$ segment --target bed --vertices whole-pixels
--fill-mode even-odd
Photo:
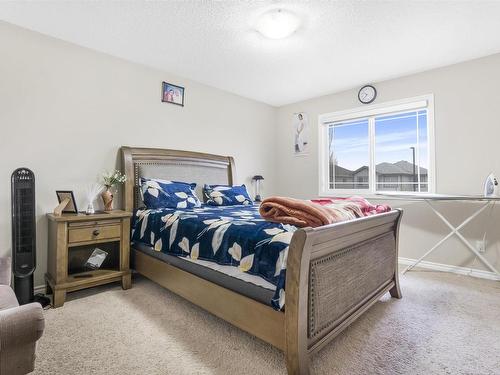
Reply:
[[[399,209],[385,213],[316,228],[302,228],[294,231],[289,244],[285,278],[286,302],[281,311],[267,301],[274,295],[268,284],[259,285],[202,264],[159,252],[148,246],[135,241],[131,245],[131,256],[133,268],[139,273],[226,321],[284,351],[288,374],[309,374],[309,357],[321,349],[388,291],[393,298],[401,298],[397,270],[399,225],[402,213]],[[141,203],[138,180],[142,177],[194,182],[198,184],[197,190],[204,184],[232,184],[235,179],[235,165],[232,157],[185,151],[127,147],[121,147],[122,168],[127,178],[123,195],[123,205],[125,210],[137,213]]]

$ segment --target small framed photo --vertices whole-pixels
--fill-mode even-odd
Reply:
[[[69,199],[69,203],[66,206],[62,211],[62,213],[78,213],[76,202],[73,192],[74,191],[56,191],[56,194],[58,198],[58,202],[60,203],[66,199]]]
[[[294,113],[292,121],[292,126],[294,133],[294,156],[303,156],[308,155],[309,149],[309,130],[308,117],[307,113],[301,112],[299,113]]]
[[[163,81],[162,86],[162,102],[166,102],[182,106],[184,106],[184,94],[185,88],[180,86],[174,85]]]

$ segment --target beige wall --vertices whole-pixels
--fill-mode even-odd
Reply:
[[[304,198],[316,197],[318,192],[317,133],[318,114],[358,107],[356,89],[278,108],[242,98],[174,75],[131,63],[0,22],[0,44],[2,51],[0,62],[0,230],[0,256],[10,254],[10,175],[16,167],[25,166],[35,171],[37,179],[38,264],[35,285],[41,285],[46,267],[47,224],[44,215],[56,206],[55,189],[74,190],[81,208],[84,204],[84,186],[95,181],[102,170],[116,168],[118,149],[122,145],[130,145],[194,150],[235,156],[239,181],[249,184],[249,177],[256,173],[265,175],[265,194],[289,195]],[[500,54],[490,57],[376,84],[379,94],[376,103],[433,93],[435,98],[436,167],[437,191],[441,193],[481,193],[484,177],[492,170],[500,175],[500,159],[497,146],[500,135],[500,68]],[[447,233],[446,228],[424,205],[405,202],[390,202],[405,209],[401,240],[401,256],[416,258]],[[478,240],[488,228],[488,242],[486,257],[500,268],[500,231],[488,222],[500,222],[500,210],[495,210],[492,217],[485,215],[473,222],[463,233]],[[309,114],[311,151],[308,157],[294,157],[291,118],[293,112],[304,111]],[[428,259],[440,263],[483,268],[454,238]],[[186,104],[184,108],[160,102],[160,86],[163,79],[186,87]],[[455,224],[478,206],[473,204],[458,203],[443,206],[445,212],[451,214]]]
[[[482,194],[482,183],[491,170],[500,176],[500,53],[489,57],[405,77],[377,83],[378,97],[375,103],[379,103],[433,93],[435,97],[436,187],[438,193]],[[318,195],[318,115],[325,113],[349,109],[361,106],[357,99],[357,88],[348,91],[312,99],[279,108],[277,123],[277,161],[276,188],[281,194],[304,198]],[[401,240],[401,257],[417,258],[448,232],[444,224],[422,203],[394,202],[390,204],[405,208]],[[500,233],[498,229],[500,210],[496,209],[492,216],[484,215],[474,221],[464,232],[473,239],[482,237],[486,228],[489,242],[486,257],[500,269],[500,253],[499,249]],[[308,157],[294,157],[292,151],[293,144],[291,120],[293,112],[308,112],[311,126],[310,133],[311,151]],[[457,240],[453,239],[435,252],[428,260],[447,264],[483,268]],[[440,205],[453,218],[452,222],[458,224],[469,213],[477,208],[478,204],[450,203]],[[496,224],[486,225],[494,219]]]
[[[120,145],[132,145],[192,150],[234,156],[237,168],[237,182],[249,184],[249,177],[257,173],[265,176],[265,189],[267,194],[273,193],[274,139],[275,108],[153,69],[131,63],[0,22],[0,153],[0,257],[11,253],[10,200],[10,175],[15,168],[22,166],[30,168],[35,172],[37,180],[37,242],[38,266],[34,285],[42,284],[46,265],[47,223],[44,215],[57,205],[55,190],[74,189],[80,209],[84,207],[84,189],[87,184],[94,182],[102,171],[116,168],[118,151]],[[186,87],[185,108],[160,102],[161,83],[164,80]]]

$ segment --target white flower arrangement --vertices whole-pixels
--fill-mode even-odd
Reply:
[[[91,214],[95,213],[94,204],[94,202],[101,191],[103,187],[103,185],[96,183],[91,184],[87,185],[85,192],[86,197],[87,201],[87,207],[86,212],[87,214]]]
[[[116,170],[112,172],[106,172],[102,175],[104,186],[106,186],[108,189],[116,185],[124,183],[126,180],[126,176],[120,173],[120,171]]]

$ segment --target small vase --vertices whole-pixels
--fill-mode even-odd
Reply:
[[[94,206],[92,202],[90,202],[87,207],[86,212],[87,215],[91,215],[95,214],[95,210]]]
[[[110,189],[110,188],[112,188],[107,186],[105,191],[102,192],[101,195],[102,198],[104,203],[104,210],[107,211],[111,211],[113,208],[113,195]]]

